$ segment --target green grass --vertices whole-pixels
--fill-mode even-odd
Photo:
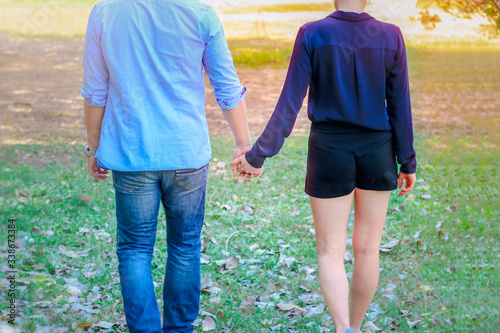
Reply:
[[[396,238],[402,239],[403,243],[390,253],[382,255],[380,289],[391,283],[396,285],[394,300],[386,299],[379,290],[374,301],[385,312],[376,324],[384,330],[390,329],[390,321],[383,318],[392,318],[398,327],[397,331],[411,331],[408,321],[422,320],[415,330],[425,332],[432,330],[442,332],[492,332],[498,319],[498,306],[496,300],[499,290],[497,258],[500,235],[496,224],[498,220],[498,175],[494,172],[499,149],[495,148],[493,154],[469,150],[466,139],[454,138],[450,147],[438,148],[434,138],[420,138],[417,143],[420,165],[418,173],[419,185],[429,185],[429,190],[416,190],[412,200],[393,195],[383,242]],[[11,171],[3,171],[0,177],[1,219],[17,218],[17,237],[27,239],[26,249],[17,249],[17,268],[23,271],[18,277],[24,281],[18,286],[21,300],[27,304],[23,314],[25,331],[35,331],[35,326],[69,326],[74,322],[116,322],[122,315],[114,249],[116,228],[112,181],[95,182],[86,175],[84,162],[76,148],[52,147],[57,150],[66,149],[75,162],[67,166],[54,161],[40,170],[17,164],[16,157],[9,153],[14,148],[17,155],[39,152],[43,148],[33,146],[2,148],[0,159]],[[210,264],[203,264],[203,276],[211,279],[222,290],[220,303],[212,304],[207,294],[202,294],[202,309],[224,313],[216,321],[218,331],[233,324],[235,332],[255,332],[280,324],[285,328],[295,327],[299,332],[317,332],[319,326],[331,326],[331,322],[322,314],[311,317],[292,316],[273,308],[253,310],[250,314],[234,310],[245,297],[271,295],[269,282],[282,284],[286,293],[279,294],[274,301],[306,306],[298,297],[304,294],[301,284],[320,295],[318,281],[307,282],[300,268],[306,266],[317,269],[314,238],[308,231],[312,226],[307,196],[303,193],[307,140],[304,136],[289,139],[281,154],[265,163],[267,168],[263,177],[244,184],[236,184],[227,172],[211,172],[208,189],[206,221],[203,237],[212,236],[217,241],[206,244],[206,257]],[[69,296],[64,278],[74,278],[87,287],[81,296],[101,312],[96,315],[76,315],[66,308]],[[158,243],[153,264],[155,281],[161,284],[165,253],[165,233],[162,212],[159,219]],[[262,263],[241,265],[227,272],[216,265],[215,260],[225,259],[226,242],[229,256],[239,256],[243,259],[261,259]],[[231,140],[217,138],[213,142],[215,158],[229,163]],[[299,260],[283,272],[276,264],[280,251]],[[108,239],[95,239],[91,232],[101,228],[111,235]],[[251,244],[258,244],[259,248],[275,253],[257,255],[249,250]],[[87,297],[97,290],[107,297],[90,302]],[[51,237],[33,232],[34,227],[55,232]],[[246,214],[241,209],[247,205],[254,209],[254,214]],[[89,205],[82,200],[83,193],[93,198]],[[6,223],[2,223],[2,241],[5,245]],[[432,287],[432,293],[422,293],[420,286]],[[91,233],[77,234],[81,227],[90,229]],[[411,311],[407,319],[401,316],[400,310]],[[423,193],[433,196],[430,200],[420,199]],[[322,305],[322,300],[315,300],[312,305]],[[346,264],[347,271],[352,271],[352,264]],[[442,224],[439,229],[434,226],[439,220]],[[36,272],[46,276],[29,275]]]
[[[228,44],[232,53],[235,65],[240,68],[250,68],[254,69],[269,68],[286,68],[289,63],[291,54],[293,50],[293,43],[289,41],[277,40],[262,38],[257,38],[255,39],[229,39]]]

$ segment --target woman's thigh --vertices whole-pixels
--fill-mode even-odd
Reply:
[[[353,239],[353,243],[354,251],[359,253],[370,252],[378,252],[381,240],[387,212],[391,191],[380,191],[364,190],[356,188],[354,192],[354,207],[355,213]]]
[[[314,220],[318,255],[319,261],[323,257],[339,256],[343,258],[345,252],[346,242],[347,225],[351,210],[354,194],[353,192],[348,195],[336,198],[324,199],[314,197],[310,197],[312,211]]]

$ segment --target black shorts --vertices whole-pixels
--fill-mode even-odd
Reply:
[[[348,195],[356,188],[365,190],[388,191],[397,189],[398,171],[396,159],[393,148],[391,131],[376,131],[347,124],[328,122],[330,123],[312,123],[309,142],[305,191],[308,195],[318,198],[333,198]]]

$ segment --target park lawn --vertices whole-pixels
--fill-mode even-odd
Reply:
[[[383,243],[396,239],[403,241],[391,251],[381,255],[381,280],[370,316],[378,327],[386,331],[393,327],[396,331],[493,332],[497,320],[498,271],[497,262],[499,235],[495,223],[498,219],[498,180],[494,174],[495,154],[468,152],[464,141],[457,138],[449,147],[439,148],[433,140],[420,138],[417,142],[420,163],[418,188],[410,198],[392,197]],[[207,263],[202,265],[202,276],[222,290],[217,294],[202,294],[202,309],[216,315],[217,332],[230,327],[237,332],[281,331],[318,332],[320,327],[332,327],[326,313],[303,317],[299,311],[283,312],[274,307],[254,306],[252,311],[240,311],[236,309],[244,298],[254,296],[263,302],[290,303],[306,308],[308,297],[314,307],[323,305],[318,284],[312,221],[307,197],[303,192],[307,138],[292,137],[280,155],[266,162],[266,172],[262,178],[243,183],[234,183],[228,169],[221,166],[210,173],[207,202],[206,226],[203,232],[206,252],[203,256]],[[25,304],[22,314],[23,331],[37,331],[36,326],[69,326],[75,323],[123,320],[115,253],[115,225],[112,181],[97,182],[89,180],[79,151],[73,147],[51,147],[66,152],[73,162],[66,165],[56,160],[41,169],[16,164],[10,150],[2,149],[3,172],[0,177],[2,235],[6,235],[7,219],[16,218],[18,239],[22,240],[16,253],[16,266],[19,270],[18,299]],[[159,300],[166,252],[163,216],[161,212],[153,270]],[[230,162],[232,141],[221,138],[213,140],[214,156],[213,166],[222,161]],[[95,315],[71,311],[71,286],[82,287],[81,302],[100,311]],[[241,263],[231,271],[217,265],[216,261],[237,256],[246,259],[258,259],[253,263]],[[16,146],[14,151],[17,156],[40,153],[40,147]],[[295,260],[284,266],[277,264],[281,254]],[[220,296],[219,303],[212,303],[210,297]],[[346,271],[352,271],[352,263],[346,263]],[[455,151],[461,151],[460,158],[456,158]],[[305,267],[314,271],[308,275]]]
[[[380,285],[367,319],[384,331],[409,332],[494,332],[500,321],[497,297],[499,290],[498,258],[500,239],[498,226],[499,216],[498,142],[499,124],[498,88],[499,84],[498,44],[484,42],[440,44],[425,42],[419,45],[408,44],[419,165],[417,190],[409,197],[392,196],[383,243],[396,239],[402,242],[391,251],[382,255]],[[212,141],[214,155],[208,188],[206,223],[203,235],[205,245],[203,277],[222,290],[217,294],[202,293],[202,309],[215,315],[216,331],[232,328],[236,332],[279,331],[314,332],[333,327],[326,311],[312,316],[302,316],[301,311],[280,311],[270,303],[291,303],[308,311],[323,304],[318,282],[311,214],[307,196],[303,193],[306,160],[307,138],[298,134],[289,139],[280,155],[267,161],[264,177],[240,184],[233,183],[228,166],[233,145],[227,138],[215,137]],[[44,145],[9,145],[0,147],[0,216],[1,220],[0,245],[6,250],[7,219],[16,218],[16,231],[20,241],[16,250],[16,267],[20,270],[16,292],[21,305],[26,305],[18,319],[22,321],[22,332],[38,332],[43,327],[59,327],[103,321],[114,323],[124,319],[114,250],[116,226],[112,181],[98,182],[89,180],[79,148],[48,142]],[[251,41],[233,39],[229,41],[238,68],[283,68],[288,65],[291,42],[261,39]],[[48,38],[56,38],[51,32],[65,26],[71,39],[86,23],[90,0],[63,10],[68,14],[44,25]],[[166,251],[163,211],[159,218],[158,242],[154,260],[154,274],[159,300]],[[1,26],[11,33],[16,26],[16,17],[33,3],[29,1],[15,6],[17,11]],[[258,261],[242,263],[229,271],[215,261],[237,256]],[[36,168],[23,162],[53,153],[60,157]],[[246,297],[257,297],[260,302],[249,311],[236,309]],[[88,314],[85,310],[73,311],[74,302],[89,305],[100,313]],[[0,277],[5,277],[7,259],[2,256]],[[4,321],[7,297],[1,297],[2,317]],[[288,258],[289,265],[278,264],[281,253]],[[5,294],[7,284],[3,279],[0,288]],[[346,271],[351,272],[352,264],[346,261]]]
[[[415,114],[416,144],[419,162],[417,190],[409,197],[392,196],[383,242],[402,240],[392,251],[381,255],[381,275],[379,289],[367,318],[384,331],[494,332],[498,323],[498,257],[499,241],[498,116],[494,104],[500,72],[494,51],[481,49],[447,50],[410,47],[409,52]],[[227,165],[231,160],[232,140],[220,137],[212,139],[214,154],[208,188],[206,224],[203,234],[205,250],[202,271],[205,283],[220,288],[219,294],[202,293],[202,309],[215,315],[216,331],[232,328],[236,332],[283,331],[314,332],[333,327],[326,311],[312,316],[302,316],[301,311],[281,311],[271,304],[288,303],[311,312],[312,305],[318,313],[323,302],[318,284],[312,221],[307,196],[303,193],[307,143],[306,136],[293,135],[278,156],[267,161],[264,177],[240,184],[234,183]],[[49,144],[43,147],[35,145],[6,146],[1,148],[0,198],[2,223],[1,244],[6,244],[7,220],[16,217],[20,243],[16,253],[16,266],[19,270],[18,299],[25,304],[22,314],[23,331],[38,331],[37,327],[59,326],[105,321],[114,323],[123,320],[115,252],[115,224],[112,181],[96,182],[89,179],[78,147]],[[159,218],[158,241],[154,259],[154,274],[159,300],[166,251],[163,211]],[[40,167],[31,167],[21,162],[55,151],[60,158]],[[230,270],[218,265],[217,261],[238,256],[247,261]],[[71,310],[74,300],[99,311],[96,315]],[[249,310],[236,310],[246,297],[257,297],[259,302]],[[351,272],[352,264],[346,261],[346,271]],[[81,296],[74,288],[83,288]],[[70,300],[71,293],[78,296]]]

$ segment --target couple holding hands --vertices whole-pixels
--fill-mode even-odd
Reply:
[[[116,203],[118,267],[125,314],[130,332],[194,332],[192,324],[198,315],[200,294],[200,239],[204,216],[206,183],[211,152],[205,113],[204,68],[209,78],[217,100],[235,137],[236,147],[232,164],[234,173],[239,179],[261,176],[265,159],[278,153],[291,132],[308,90],[308,116],[312,123],[309,138],[305,192],[309,194],[316,233],[319,282],[337,332],[360,332],[363,319],[376,291],[379,275],[379,249],[391,191],[400,188],[400,196],[411,192],[416,181],[416,154],[413,147],[413,131],[406,52],[402,33],[398,27],[378,21],[364,11],[366,0],[335,0],[336,11],[324,19],[305,24],[298,32],[288,72],[279,101],[262,135],[251,147],[244,99],[247,89],[240,85],[220,22],[211,7],[194,0],[104,0],[97,4],[90,15],[86,38],[83,89],[88,140],[86,150],[89,174],[103,180],[112,172]],[[151,273],[159,207],[165,208],[168,252],[163,290],[163,324],[160,316]],[[355,262],[350,289],[343,262],[346,245],[347,223],[354,203],[354,229],[352,238]]]

